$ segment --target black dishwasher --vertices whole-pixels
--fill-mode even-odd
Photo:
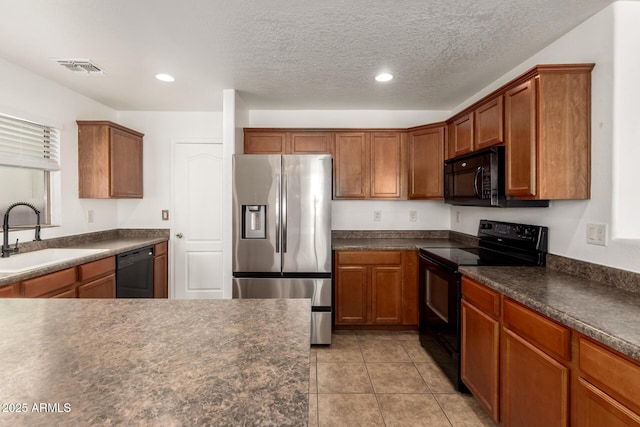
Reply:
[[[150,246],[122,253],[116,256],[116,298],[153,298],[153,272],[154,250],[154,246]]]

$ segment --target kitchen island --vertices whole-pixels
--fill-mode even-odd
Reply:
[[[79,300],[9,299],[0,301],[0,358],[2,365],[0,372],[0,425],[164,425],[233,425],[298,426],[307,424],[308,413],[310,325],[310,301],[306,299],[268,300]]]

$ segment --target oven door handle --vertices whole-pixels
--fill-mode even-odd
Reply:
[[[478,189],[478,177],[483,170],[483,166],[478,166],[474,175],[473,184],[474,188],[474,192],[476,196],[478,199],[482,199],[482,195],[480,193]]]

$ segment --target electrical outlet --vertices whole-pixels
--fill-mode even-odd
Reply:
[[[587,226],[587,243],[590,244],[597,245],[606,246],[607,232],[607,224],[593,224],[589,223]]]
[[[412,222],[416,222],[417,220],[417,211],[411,210],[413,211],[409,211],[409,221]]]
[[[89,223],[93,223],[94,221],[94,210],[90,209],[88,210],[87,211],[87,222]]]
[[[162,210],[162,221],[168,221],[169,219],[169,211],[167,210]]]
[[[460,224],[461,220],[461,212],[457,211],[455,213],[455,220],[456,224]]]
[[[374,216],[373,220],[378,222],[381,221],[381,211],[377,210],[376,209],[373,213],[374,215],[372,216]]]

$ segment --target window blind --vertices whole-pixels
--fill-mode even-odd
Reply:
[[[0,114],[0,164],[5,165],[47,170],[59,170],[60,133],[58,129]]]

